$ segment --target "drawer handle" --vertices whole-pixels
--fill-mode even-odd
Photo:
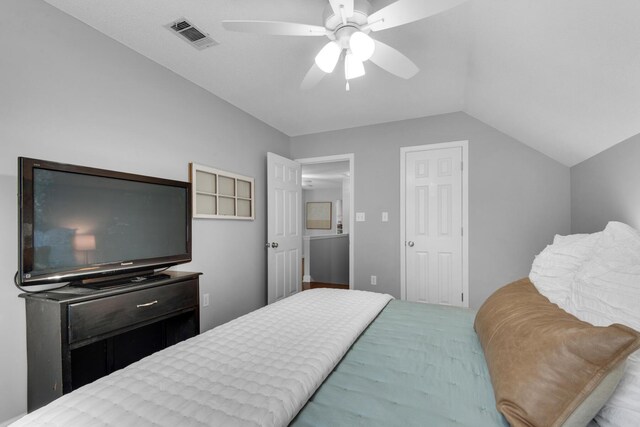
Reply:
[[[148,303],[142,304],[138,304],[137,307],[138,308],[151,306],[158,303],[158,300],[154,300],[154,301]]]

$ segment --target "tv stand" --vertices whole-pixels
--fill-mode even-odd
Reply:
[[[139,282],[132,282],[130,276],[127,281],[103,282],[98,290],[89,285],[68,287],[54,291],[19,295],[26,300],[28,377],[28,412],[32,411],[71,391],[162,349],[199,334],[199,273],[168,271]]]

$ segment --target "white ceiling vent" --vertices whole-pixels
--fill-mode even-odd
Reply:
[[[165,27],[174,32],[182,39],[197,49],[201,50],[213,46],[220,44],[208,35],[193,25],[185,19],[179,19],[166,25]]]

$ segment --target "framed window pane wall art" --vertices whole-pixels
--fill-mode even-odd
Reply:
[[[255,220],[254,204],[255,194],[253,178],[190,162],[190,178],[193,189],[193,218]]]
[[[332,225],[332,202],[306,202],[306,229],[321,229],[330,230]]]

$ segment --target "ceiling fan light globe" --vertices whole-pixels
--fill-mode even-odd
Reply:
[[[349,46],[352,53],[358,57],[362,62],[369,60],[373,56],[375,49],[375,41],[369,36],[363,32],[359,31],[350,36],[349,42]]]
[[[332,41],[324,46],[315,58],[315,63],[323,72],[328,73],[332,73],[335,68],[340,56],[342,49],[336,42]]]
[[[361,77],[365,75],[365,71],[363,63],[354,53],[348,52],[345,58],[345,76],[346,80],[350,80],[356,78]]]

